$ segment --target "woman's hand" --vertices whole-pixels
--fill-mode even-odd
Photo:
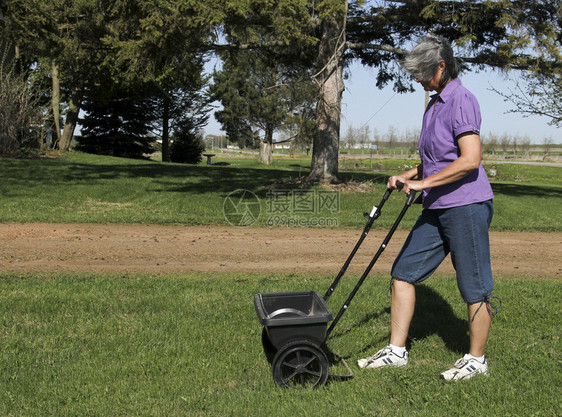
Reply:
[[[422,186],[421,181],[416,181],[411,179],[417,178],[421,178],[422,174],[422,168],[420,164],[418,166],[400,175],[395,176],[391,176],[388,180],[387,184],[387,188],[392,189],[399,189],[397,183],[401,182],[405,186],[401,189],[409,196],[411,190],[421,191],[423,189]]]
[[[407,180],[404,175],[400,175],[396,176],[392,176],[388,179],[387,186],[388,189],[398,189],[398,185],[397,184],[398,182],[405,183]]]
[[[412,190],[417,192],[422,191],[423,191],[425,187],[424,188],[423,180],[405,180],[407,181],[403,181],[404,185],[402,189],[402,190],[405,194],[409,196]]]

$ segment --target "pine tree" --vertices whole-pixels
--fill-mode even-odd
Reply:
[[[77,144],[76,149],[84,152],[123,157],[142,158],[147,154],[152,153],[155,137],[149,135],[154,119],[152,108],[154,103],[149,99],[130,96],[124,92],[117,92],[107,99],[96,99],[84,103],[85,116],[80,120],[83,135],[77,138]]]
[[[305,116],[312,116],[315,95],[317,91],[312,81],[310,68],[287,53],[271,53],[267,48],[263,50],[241,51],[230,51],[220,55],[223,61],[222,69],[213,73],[214,82],[211,88],[212,97],[221,102],[223,109],[216,112],[215,117],[220,122],[232,141],[252,144],[256,139],[260,142],[260,161],[269,165],[272,161],[273,134],[282,130],[300,130],[297,128],[306,125]]]
[[[170,148],[170,154],[171,162],[194,164],[200,163],[202,159],[202,155],[205,150],[205,144],[201,134],[195,132],[192,126],[188,125],[184,125],[176,131],[172,139],[172,142]]]

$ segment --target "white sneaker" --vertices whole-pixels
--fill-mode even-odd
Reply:
[[[482,363],[466,354],[463,358],[459,359],[452,368],[444,372],[439,376],[443,379],[448,381],[452,380],[456,380],[469,379],[479,374],[489,375],[487,363],[486,359],[484,357],[484,362]]]
[[[399,367],[407,365],[409,361],[409,356],[407,350],[402,357],[393,352],[391,347],[387,346],[379,351],[374,355],[370,357],[363,359],[358,360],[357,363],[360,368],[365,368],[376,369],[384,367]]]

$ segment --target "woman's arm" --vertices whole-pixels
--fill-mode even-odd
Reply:
[[[417,180],[407,179],[404,183],[403,191],[409,195],[410,190],[421,191],[425,189],[439,186],[451,183],[463,178],[471,172],[479,168],[481,161],[481,143],[479,134],[469,132],[458,137],[457,139],[460,151],[460,156],[449,165],[442,170],[422,180]]]

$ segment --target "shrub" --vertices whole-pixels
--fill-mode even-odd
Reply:
[[[185,128],[180,130],[174,135],[173,140],[170,146],[170,158],[172,162],[195,164],[201,163],[202,155],[205,149],[205,144],[201,135]]]
[[[36,132],[32,129],[33,123],[41,120],[41,109],[31,91],[30,85],[23,76],[18,75],[15,70],[14,61],[8,61],[6,52],[0,59],[0,156],[16,156],[22,146],[37,144],[38,137]]]

